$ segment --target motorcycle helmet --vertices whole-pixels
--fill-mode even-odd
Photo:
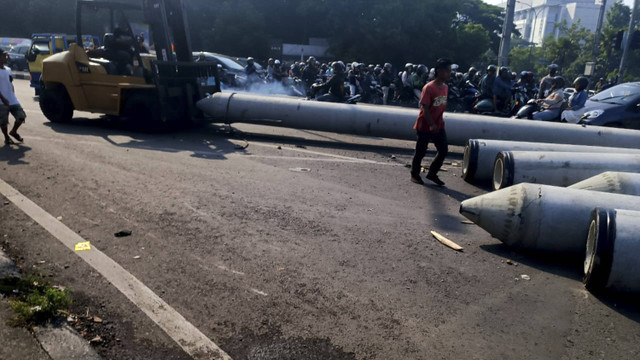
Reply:
[[[423,64],[418,65],[418,66],[416,71],[418,75],[421,75],[427,72],[428,68]]]
[[[377,76],[378,75],[381,73],[382,69],[382,67],[378,65],[374,68],[374,72]]]
[[[253,65],[254,63],[254,58],[252,57],[248,57],[247,60],[247,64],[249,65]]]
[[[385,63],[384,65],[384,69],[388,71],[390,71],[392,68],[392,64],[388,63]]]
[[[495,65],[489,65],[487,68],[487,72],[489,73],[493,72],[494,74],[497,70],[497,69]]]
[[[565,86],[566,81],[565,80],[562,76],[557,76],[552,79],[552,85],[554,89],[563,89]]]
[[[577,85],[578,91],[586,90],[585,89],[589,86],[589,82],[588,78],[584,77],[578,77],[574,80],[573,85],[575,88]]]
[[[339,74],[344,72],[346,68],[344,63],[341,61],[336,61],[332,63],[332,68],[335,74]]]
[[[499,74],[501,75],[505,73],[509,73],[509,69],[505,66],[501,66],[499,70]]]
[[[413,66],[415,66],[411,63],[407,63],[405,66],[405,69],[408,70],[413,70]]]
[[[477,73],[477,69],[474,67],[470,67],[468,73],[469,71],[469,74],[475,73],[473,74]]]
[[[551,75],[553,75],[559,71],[559,66],[556,64],[550,64],[548,67],[548,69]]]
[[[274,62],[275,65],[280,65],[281,64],[280,60],[276,59]]]

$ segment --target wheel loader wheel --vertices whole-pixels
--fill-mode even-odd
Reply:
[[[55,123],[68,122],[72,120],[74,108],[70,98],[65,88],[61,86],[46,88],[42,89],[39,100],[41,110],[47,119]]]
[[[163,130],[165,126],[162,121],[160,110],[160,105],[154,93],[132,93],[127,99],[124,108],[124,116],[131,127],[139,131],[152,132]]]

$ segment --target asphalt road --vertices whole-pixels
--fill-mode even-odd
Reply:
[[[410,161],[413,144],[409,142],[245,125],[234,126],[236,134],[229,134],[227,127],[214,125],[173,134],[139,134],[91,114],[79,113],[71,124],[52,124],[43,117],[27,81],[15,80],[16,91],[29,118],[22,130],[24,145],[0,148],[0,177],[93,244],[143,282],[234,359],[636,359],[640,357],[640,313],[637,299],[595,297],[582,288],[580,260],[512,252],[476,226],[463,224],[458,209],[460,201],[487,191],[461,181],[459,167],[450,164],[442,175],[446,188],[412,184],[405,164]],[[105,359],[189,359],[180,347],[114,287],[13,205],[0,202],[0,243],[24,270],[40,272],[73,290],[73,312],[98,316],[106,321],[88,328],[87,339],[100,334],[105,341],[96,348]],[[439,244],[428,232],[436,230],[465,247],[461,254]],[[449,161],[461,162],[462,148],[453,148]],[[131,237],[113,237],[120,230],[131,230]]]

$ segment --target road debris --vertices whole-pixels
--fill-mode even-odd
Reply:
[[[123,230],[123,231],[118,232],[113,235],[116,237],[127,237],[132,235],[132,231],[127,230]]]
[[[63,219],[63,217],[62,216],[58,216],[57,219],[58,221],[62,221]]]
[[[96,336],[92,339],[90,340],[90,344],[99,344],[103,342],[103,340],[99,335],[97,336]]]
[[[138,255],[137,255],[132,258],[136,259],[140,259],[142,257]]]
[[[94,323],[103,323],[103,321],[100,317],[94,316],[92,320],[93,320]]]
[[[462,219],[461,224],[471,225],[475,225],[475,223],[471,221],[467,220],[463,220]]]
[[[454,250],[458,251],[462,251],[463,247],[448,239],[442,235],[434,231],[431,231],[431,234],[440,242],[446,246],[449,247]]]
[[[531,280],[530,276],[529,276],[525,274],[524,274],[520,276],[521,279],[527,281]]]
[[[308,168],[290,168],[289,170],[293,172],[309,172],[312,170]]]
[[[85,242],[81,242],[76,244],[75,247],[75,251],[84,251],[91,250],[91,246],[89,241]]]
[[[235,144],[235,149],[238,150],[244,150],[248,148],[249,146],[249,142],[246,140],[244,140],[246,144],[244,145]]]
[[[395,160],[396,158],[396,156],[395,155],[391,155],[390,158],[390,159]]]

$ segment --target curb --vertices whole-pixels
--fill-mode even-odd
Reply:
[[[66,324],[56,327],[49,325],[38,327],[34,327],[31,332],[36,341],[52,360],[66,360],[70,359],[91,360],[100,360],[102,359],[88,342],[83,338],[72,328]],[[11,259],[0,249],[0,279],[7,276],[14,277],[20,277],[20,272]]]
[[[13,72],[12,75],[14,79],[29,80],[30,80],[30,75],[29,73],[21,72]]]

